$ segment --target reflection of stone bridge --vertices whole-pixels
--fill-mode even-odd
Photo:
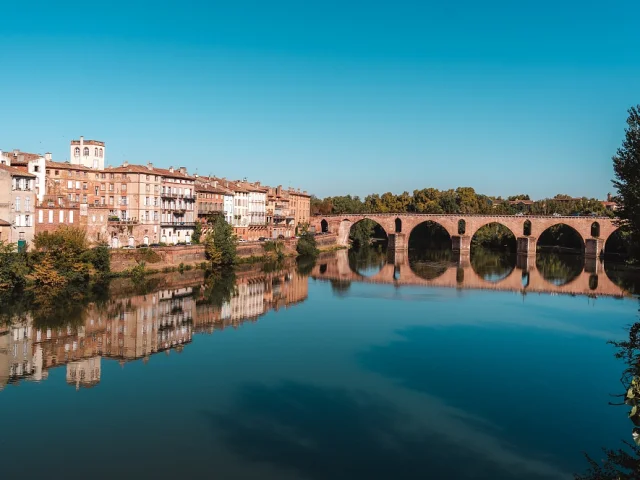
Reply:
[[[311,228],[318,232],[330,232],[338,235],[338,244],[347,245],[350,228],[356,223],[365,219],[371,219],[380,225],[389,237],[389,250],[407,250],[409,236],[415,227],[426,222],[433,222],[443,227],[451,237],[454,251],[469,251],[472,237],[483,226],[493,223],[497,223],[509,229],[517,240],[518,254],[535,255],[537,240],[544,231],[553,226],[563,224],[575,229],[584,241],[586,257],[596,257],[602,253],[607,239],[618,228],[610,217],[552,216],[489,215],[412,214],[408,213],[390,214],[356,214],[316,216],[311,219]]]
[[[422,286],[513,291],[538,293],[607,296],[615,296],[619,297],[629,295],[623,289],[613,283],[605,273],[600,262],[596,259],[587,259],[583,271],[574,279],[563,285],[555,285],[544,278],[542,274],[535,266],[535,256],[519,256],[516,268],[504,278],[494,282],[484,279],[473,270],[467,256],[463,256],[458,264],[448,264],[442,274],[432,279],[426,279],[419,276],[410,268],[407,255],[395,255],[395,262],[386,263],[379,272],[370,276],[365,276],[353,271],[350,267],[347,250],[342,250],[326,259],[320,259],[311,273],[313,279],[386,284],[392,284],[398,286]]]

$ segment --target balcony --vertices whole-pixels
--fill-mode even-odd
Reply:
[[[108,218],[108,222],[114,224],[131,225],[138,224],[139,222],[137,218],[120,219],[122,218],[115,216],[109,216]]]
[[[195,222],[177,221],[161,221],[160,224],[163,227],[177,227],[188,228],[192,228],[195,226]]]

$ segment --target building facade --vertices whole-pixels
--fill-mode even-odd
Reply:
[[[189,176],[185,167],[177,169],[171,167],[167,169],[158,169],[162,176],[161,198],[162,204],[162,210],[160,223],[161,233],[161,242],[173,244],[182,243],[190,243],[194,230],[197,213],[196,204],[195,177]]]
[[[19,247],[31,245],[35,234],[34,220],[36,201],[34,189],[35,183],[35,176],[25,171],[0,163],[0,240],[12,243],[17,243]]]

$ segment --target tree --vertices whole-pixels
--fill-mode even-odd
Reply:
[[[191,237],[192,243],[197,244],[199,244],[201,239],[202,233],[202,223],[198,220],[195,224],[194,231]]]
[[[22,288],[26,282],[26,275],[28,271],[24,254],[15,252],[15,244],[6,243],[0,240],[0,291],[4,290],[7,291]]]
[[[313,257],[317,256],[319,252],[314,235],[305,229],[302,234],[298,240],[296,248],[298,255],[301,256]]]
[[[216,215],[212,220],[210,224],[211,228],[207,234],[205,241],[205,254],[213,266],[228,266],[233,265],[236,261],[237,256],[236,247],[236,239],[233,231],[233,227],[226,221],[224,217],[220,215]]]
[[[616,214],[619,219],[619,224],[622,230],[629,235],[634,251],[631,252],[637,261],[640,256],[640,147],[640,105],[628,109],[627,127],[625,131],[625,139],[613,158],[613,162],[615,178],[612,183],[618,191],[616,199],[618,206]]]

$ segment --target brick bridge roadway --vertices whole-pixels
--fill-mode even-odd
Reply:
[[[364,276],[352,270],[349,263],[347,250],[341,250],[327,258],[320,258],[311,273],[311,277],[318,280],[329,280],[384,284],[392,284],[396,286],[421,286],[512,291],[524,293],[540,293],[621,297],[630,295],[611,281],[603,270],[601,262],[596,258],[586,259],[583,271],[575,278],[563,285],[556,285],[546,280],[536,268],[534,256],[519,256],[516,267],[504,278],[494,282],[486,280],[477,274],[470,264],[468,256],[462,255],[459,262],[446,265],[442,274],[432,279],[425,279],[414,273],[408,262],[408,255],[400,254],[390,255],[392,262],[384,265],[379,272],[370,276]]]
[[[438,224],[444,228],[451,237],[453,250],[460,252],[469,251],[472,237],[481,227],[491,223],[498,223],[509,229],[517,240],[518,254],[535,255],[537,239],[548,228],[561,223],[575,229],[584,241],[586,257],[597,257],[603,252],[606,241],[618,227],[610,217],[548,216],[491,215],[411,214],[406,213],[398,214],[384,213],[386,214],[358,214],[318,216],[311,217],[310,226],[317,232],[328,232],[336,234],[340,245],[348,245],[349,231],[353,225],[365,219],[371,219],[383,228],[389,239],[388,250],[399,251],[407,250],[409,236],[416,226],[429,221]]]

